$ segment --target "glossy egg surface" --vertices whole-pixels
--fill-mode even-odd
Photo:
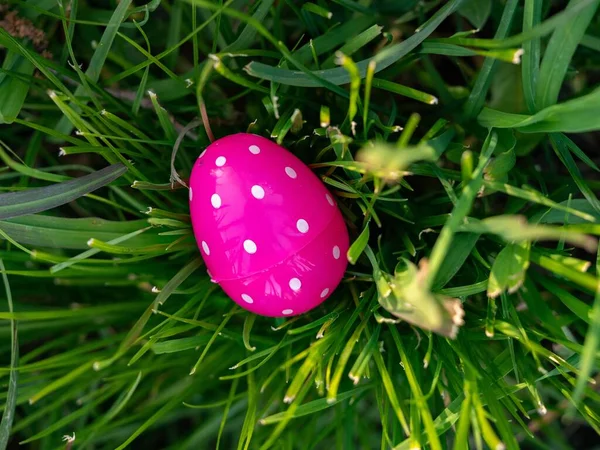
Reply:
[[[222,138],[212,143],[195,162],[190,179],[190,211],[195,236],[210,275],[234,301],[244,308],[258,314],[275,317],[301,314],[321,304],[340,283],[347,265],[348,233],[341,214],[332,195],[314,173],[301,161],[286,149],[263,137],[251,134],[241,133]]]

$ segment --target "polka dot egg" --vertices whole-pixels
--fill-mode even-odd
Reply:
[[[210,275],[236,303],[248,310],[261,315],[273,317],[291,316],[303,313],[319,305],[331,294],[340,282],[347,266],[346,255],[349,243],[347,230],[341,214],[332,196],[314,173],[296,157],[282,147],[263,137],[242,133],[225,137],[214,142],[202,153],[194,165],[190,180],[189,198],[192,223],[196,239]]]

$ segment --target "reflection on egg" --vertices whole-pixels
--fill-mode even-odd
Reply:
[[[331,294],[340,282],[347,265],[346,254],[349,243],[348,233],[341,214],[332,196],[314,173],[294,155],[268,139],[252,134],[239,133],[217,140],[202,153],[194,165],[190,180],[189,198],[192,223],[196,239],[210,275],[236,303],[248,310],[261,315],[275,317],[301,314],[319,305]]]

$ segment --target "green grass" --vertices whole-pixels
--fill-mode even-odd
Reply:
[[[3,286],[0,301],[0,448],[45,449],[314,449],[555,449],[590,448],[600,429],[600,397],[597,386],[600,363],[600,223],[598,135],[600,128],[600,0],[431,0],[240,1],[173,0],[160,2],[11,0],[0,8],[0,268]],[[337,198],[351,233],[350,264],[343,283],[323,307],[289,320],[257,317],[239,308],[209,279],[191,232],[186,184],[193,161],[213,139],[245,130],[273,138],[311,166]],[[18,33],[6,24],[17,17],[29,20]]]

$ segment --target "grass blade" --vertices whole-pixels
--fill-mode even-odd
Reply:
[[[483,171],[495,149],[498,139],[497,133],[490,132],[482,149],[478,164],[472,175],[471,180],[463,189],[462,195],[454,208],[450,217],[444,226],[431,252],[428,272],[424,281],[425,288],[430,289],[444,260],[448,254],[454,235],[471,208],[476,195],[483,183]]]
[[[536,101],[536,107],[541,110],[557,103],[561,87],[574,53],[578,46],[599,5],[600,1],[595,1],[588,5],[569,21],[555,30],[547,45],[541,65],[537,82]],[[583,3],[582,0],[571,0],[566,9],[568,10]]]
[[[358,237],[352,244],[348,250],[347,255],[348,261],[352,264],[356,264],[358,259],[365,249],[365,248],[368,243],[370,235],[369,226],[369,221],[365,225],[363,230]]]
[[[600,201],[595,194],[587,184],[583,178],[580,171],[575,162],[568,148],[568,143],[563,139],[563,135],[554,133],[550,135],[551,143],[557,155],[563,163],[569,172],[569,173],[581,192],[592,206],[596,212],[600,213]]]
[[[481,126],[500,128],[513,128],[523,133],[553,132],[580,132],[591,131],[600,129],[600,89],[596,89],[587,95],[555,105],[550,106],[533,115],[526,115],[506,113],[488,108],[484,108],[477,118]]]
[[[357,68],[361,79],[365,77],[369,63],[374,60],[376,64],[375,73],[379,72],[390,66],[406,55],[420,44],[451,14],[459,7],[463,0],[450,0],[433,15],[431,19],[407,39],[384,50],[374,57],[356,63]],[[335,85],[348,84],[352,78],[344,68],[329,69],[313,72],[312,77],[301,71],[295,71],[279,68],[256,62],[252,62],[244,69],[252,76],[287,85],[309,87],[319,87],[323,85],[313,78],[317,77]]]
[[[359,395],[368,390],[372,389],[372,385],[364,385],[348,391],[338,394],[334,401],[330,401],[327,399],[319,399],[299,405],[297,409],[293,412],[292,418],[300,417],[328,409],[339,403],[354,397],[359,397]],[[286,412],[283,412],[270,415],[260,420],[260,425],[270,425],[279,422],[285,418]]]
[[[88,175],[72,180],[45,187],[35,188],[23,191],[0,194],[0,219],[6,219],[41,212],[65,204],[74,200],[110,183],[125,173],[127,169],[121,164],[115,164]]]
[[[0,424],[0,450],[3,450],[7,448],[15,413],[18,391],[18,382],[19,374],[18,370],[19,362],[19,349],[17,323],[15,319],[11,319],[11,349],[10,372],[8,383],[8,390],[6,396],[6,400]],[[8,304],[8,311],[12,314],[13,308],[12,295],[5,269],[2,259],[0,257],[0,270],[2,277]]]
[[[535,99],[535,92],[538,81],[539,75],[540,54],[541,50],[539,38],[535,38],[528,41],[523,44],[522,70],[522,78],[524,98],[530,113],[536,112]],[[523,32],[527,33],[541,22],[542,0],[525,0],[523,16]]]
[[[579,368],[580,372],[572,395],[571,404],[567,413],[568,416],[573,417],[575,408],[579,406],[580,401],[583,399],[586,386],[596,364],[597,354],[597,350],[600,346],[600,283],[598,283],[590,316],[590,325],[586,335]],[[600,275],[600,249],[597,254],[596,265],[596,273]]]
[[[114,40],[121,24],[130,14],[129,8],[133,0],[124,0],[119,2],[98,44],[85,73],[86,78],[92,83],[96,83],[110,51]],[[65,115],[59,122],[56,128],[56,131],[63,134],[69,135],[73,129],[73,125]],[[73,95],[76,97],[93,94],[85,92],[85,88],[80,84]]]
[[[33,75],[34,68],[33,64],[24,57],[9,50],[4,58],[2,69],[10,72],[0,73],[0,124],[8,124],[12,123],[19,113],[27,96],[31,82],[27,79]]]
[[[486,58],[480,71],[474,86],[464,107],[466,116],[470,118],[475,116],[482,108],[494,74],[497,69],[498,61],[490,57]],[[518,0],[510,0],[506,2],[500,22],[494,38],[500,40],[508,34],[514,15],[518,5]]]

